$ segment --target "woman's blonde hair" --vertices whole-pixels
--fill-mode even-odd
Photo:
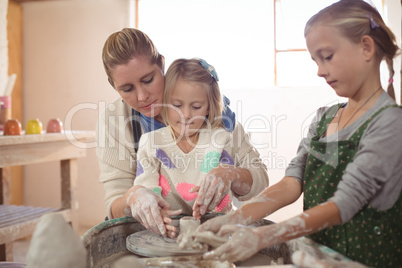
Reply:
[[[393,84],[393,77],[395,72],[393,66],[393,59],[399,52],[399,48],[397,45],[395,36],[385,23],[380,14],[373,6],[361,0],[341,0],[323,9],[309,19],[305,27],[304,35],[306,36],[317,23],[324,24],[335,27],[346,37],[355,43],[359,43],[364,34],[370,36],[374,41],[376,45],[376,51],[377,57],[382,61],[385,57],[389,72],[389,81],[387,91],[390,96],[395,100],[395,96]]]
[[[199,83],[206,90],[208,102],[208,116],[204,125],[204,128],[208,122],[211,128],[216,128],[224,126],[222,119],[223,103],[222,96],[217,81],[208,70],[201,66],[199,59],[176,59],[169,67],[165,76],[165,89],[163,99],[164,104],[168,104],[171,98],[172,93],[178,80],[182,80],[190,82]],[[168,107],[164,105],[161,111],[161,113],[166,125],[170,125],[168,118]]]
[[[104,45],[102,53],[102,57],[104,68],[108,77],[109,83],[114,87],[112,76],[112,72],[116,66],[126,64],[132,59],[139,56],[144,56],[148,58],[151,64],[157,64],[161,68],[163,68],[163,62],[162,58],[152,41],[147,35],[138,29],[130,28],[125,28],[120,31],[114,33],[109,36]]]

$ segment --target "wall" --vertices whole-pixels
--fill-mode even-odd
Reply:
[[[387,22],[389,26],[396,36],[397,43],[400,48],[401,46],[401,34],[402,30],[401,26],[402,5],[402,1],[396,0],[386,0],[388,7],[386,11],[387,15]],[[394,85],[396,93],[396,99],[399,104],[402,104],[402,90],[401,85],[402,87],[401,74],[401,56],[398,56],[394,61],[394,66],[396,66],[395,71],[395,75],[396,79],[394,79]],[[386,79],[383,80],[387,81]]]
[[[24,113],[23,126],[31,118],[39,118],[45,127],[50,118],[58,117],[64,121],[69,112],[78,105],[94,105],[98,106],[99,102],[110,102],[117,98],[117,94],[108,84],[101,60],[101,52],[104,41],[111,33],[129,25],[128,9],[129,5],[129,0],[112,1],[108,0],[59,0],[55,1],[27,2],[23,3],[24,23],[23,28],[24,52]],[[80,225],[93,226],[102,221],[106,215],[103,200],[104,196],[103,189],[98,181],[99,171],[94,149],[89,149],[87,158],[78,160],[79,166],[79,180],[78,185],[80,207],[79,211]],[[25,203],[29,205],[59,207],[60,194],[59,183],[52,174],[58,174],[59,168],[57,163],[29,166],[25,168]],[[94,130],[99,112],[92,109],[84,109],[75,113],[72,119],[72,126],[64,126],[76,130]]]
[[[109,34],[130,24],[128,16],[130,0],[59,0],[24,3],[24,126],[29,118],[40,118],[45,125],[51,117],[59,117],[64,120],[69,111],[79,105],[91,104],[96,105],[103,101],[109,103],[118,96],[107,82],[101,63],[101,50],[104,42]],[[283,177],[285,167],[295,154],[299,142],[314,112],[319,106],[332,104],[340,100],[330,88],[269,88],[262,90],[244,92],[238,91],[223,92],[232,100],[232,109],[236,111],[239,119],[252,134],[252,139],[259,148],[262,159],[268,165],[271,185]],[[81,225],[92,226],[103,220],[105,215],[102,188],[98,181],[99,170],[94,150],[90,148],[87,159],[79,159],[79,187],[80,219]],[[58,189],[58,182],[52,179],[51,172],[58,172],[56,162],[53,166],[39,165],[25,168],[25,202],[31,205],[58,207],[59,193],[48,189]],[[72,122],[72,129],[94,130],[99,110],[86,109],[76,113]],[[400,4],[392,0],[388,15],[393,18],[391,25],[397,35],[397,40],[401,41]],[[303,207],[300,199],[295,204],[268,217],[275,221],[283,220],[300,212]],[[397,88],[400,82],[398,66],[396,73],[395,84]],[[399,58],[395,65],[400,66]]]

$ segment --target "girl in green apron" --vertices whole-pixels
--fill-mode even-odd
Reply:
[[[308,50],[318,67],[318,76],[323,77],[338,95],[349,100],[345,103],[319,109],[309,129],[308,136],[301,141],[297,155],[291,162],[285,173],[285,177],[278,183],[264,190],[261,194],[232,213],[207,221],[197,229],[197,233],[204,231],[212,231],[221,236],[231,236],[230,241],[205,254],[203,258],[235,261],[247,259],[263,248],[302,236],[309,236],[315,241],[331,248],[358,262],[375,267],[402,267],[402,237],[401,233],[402,205],[400,194],[402,186],[402,109],[396,105],[393,86],[393,59],[398,51],[394,35],[385,24],[377,10],[362,0],[342,0],[316,13],[306,24],[305,35]],[[304,193],[304,212],[300,215],[276,224],[253,228],[233,224],[248,225],[297,200]],[[385,59],[389,69],[388,93],[382,89],[380,78],[380,62]]]

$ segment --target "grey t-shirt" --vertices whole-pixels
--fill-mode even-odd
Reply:
[[[329,200],[334,202],[338,207],[340,211],[340,215],[343,223],[347,222],[360,210],[367,204],[379,210],[386,210],[392,207],[399,197],[402,186],[402,108],[391,107],[386,109],[377,115],[367,127],[361,138],[358,149],[352,162],[347,165],[345,173],[339,183],[336,191],[333,196]],[[285,175],[294,177],[302,183],[309,146],[311,138],[316,135],[316,128],[324,113],[330,107],[322,107],[318,111],[309,128],[309,132],[306,138],[302,139],[297,152],[297,156],[293,158],[286,170]],[[395,101],[384,91],[373,107],[370,108],[365,114],[348,126],[336,133],[327,137],[321,137],[319,141],[326,142],[331,142],[349,139],[355,130],[372,115],[381,108],[385,106],[394,105]]]

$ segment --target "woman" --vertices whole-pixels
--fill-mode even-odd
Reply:
[[[97,154],[101,171],[100,180],[104,184],[106,208],[109,218],[132,216],[150,230],[165,235],[166,231],[164,223],[171,222],[170,215],[177,215],[181,211],[169,211],[169,205],[164,199],[148,189],[137,185],[133,187],[133,182],[136,176],[136,153],[139,139],[141,134],[164,127],[163,121],[160,114],[164,89],[164,58],[157,50],[147,35],[136,29],[126,28],[110,35],[105,43],[102,56],[104,67],[110,83],[120,96],[100,117],[97,127],[97,139],[98,143]],[[247,200],[256,195],[268,186],[268,178],[266,166],[262,162],[257,151],[253,149],[247,153],[251,156],[239,166],[226,167],[218,166],[209,172],[201,183],[194,207],[195,217],[200,217],[217,206],[221,201],[213,197],[221,195],[222,189],[230,189],[237,194],[238,200]],[[229,102],[226,98],[225,103],[226,108],[222,116],[226,129],[232,132],[235,150],[241,148],[241,143],[250,142],[241,125],[235,122],[234,114],[228,107]],[[239,193],[238,189],[244,189],[246,185],[249,190],[244,193]],[[223,184],[216,188],[217,183]],[[264,178],[257,180],[252,178]]]

